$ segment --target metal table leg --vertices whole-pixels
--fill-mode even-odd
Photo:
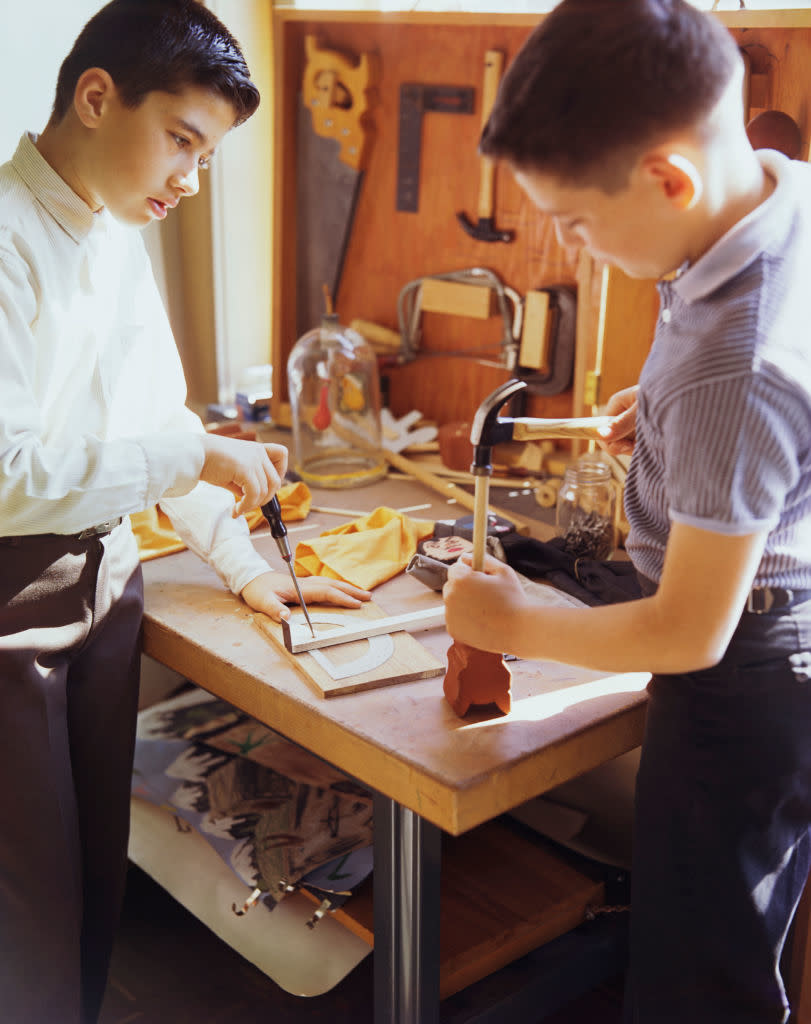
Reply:
[[[415,813],[381,794],[375,794],[374,808],[374,1024],[439,1024],[439,949],[441,830]]]

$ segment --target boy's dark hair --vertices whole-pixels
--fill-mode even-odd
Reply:
[[[250,79],[250,74],[238,43],[221,22],[197,0],[112,0],[89,20],[80,33],[59,71],[53,113],[57,121],[62,119],[72,103],[76,85],[81,74],[90,67],[101,67],[110,74],[125,105],[134,109],[151,90],[175,93],[189,86],[199,86],[218,93],[231,103],[235,111],[235,126],[251,116],[259,104],[259,92]]]
[[[547,173],[579,185],[596,184],[608,193],[624,187],[634,154],[659,135],[693,125],[711,111],[729,84],[740,57],[730,33],[715,19],[682,0],[563,0],[532,32],[506,72],[480,142],[481,153],[505,160],[520,170]]]

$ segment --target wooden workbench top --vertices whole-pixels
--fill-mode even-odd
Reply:
[[[629,749],[641,742],[645,705],[646,674],[606,675],[551,663],[513,662],[513,706],[509,716],[457,718],[443,697],[443,676],[324,700],[316,695],[260,630],[246,605],[226,591],[215,572],[189,551],[144,563],[145,596],[144,650],[148,654],[379,791],[405,805],[453,835],[463,832]],[[397,508],[431,501],[431,508],[411,513],[421,518],[456,518],[461,512],[414,483],[387,481],[347,492],[314,492],[314,503],[370,510],[384,503]],[[374,601],[388,614],[439,604],[440,596],[403,574],[375,589]],[[341,524],[342,518],[311,513],[306,524],[288,524],[290,545]],[[443,629],[417,635],[421,642],[442,660],[450,640]],[[274,567],[284,568],[268,530],[254,533],[256,546]]]

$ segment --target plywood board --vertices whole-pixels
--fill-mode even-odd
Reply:
[[[588,907],[604,903],[604,883],[582,873],[547,844],[501,818],[458,837],[443,836],[441,875],[440,945],[440,997],[444,999],[584,922]],[[373,888],[370,878],[360,886],[349,901],[331,916],[373,947]]]
[[[399,631],[382,638],[363,639],[313,652],[292,654],[285,648],[282,626],[261,613],[254,613],[254,617],[262,630],[298,671],[309,685],[322,697],[332,697],[444,674],[446,666],[424,648],[419,642],[406,632]],[[339,619],[348,628],[363,621],[384,617],[383,611],[370,601],[358,609],[347,610],[333,607],[313,606],[308,608],[314,623],[322,618],[331,622]],[[377,645],[373,646],[376,639],[390,641],[391,652],[383,664],[336,679],[322,665],[322,659],[327,659],[330,664],[345,668],[357,659],[367,660]]]

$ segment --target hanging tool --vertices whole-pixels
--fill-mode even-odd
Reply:
[[[365,53],[354,59],[342,53],[318,46],[315,36],[307,35],[305,39],[305,68],[303,76],[297,130],[297,329],[299,336],[320,324],[324,308],[322,288],[325,284],[336,301],[360,189],[370,150],[368,115],[378,74],[377,60],[373,54]]]
[[[399,212],[418,212],[422,121],[423,115],[430,112],[462,114],[473,113],[474,88],[448,85],[432,85],[417,83],[403,83],[400,88],[398,154],[396,198],[396,208]]]
[[[457,219],[465,231],[476,240],[487,242],[512,242],[513,232],[496,229],[494,221],[495,189],[495,162],[492,157],[482,156],[480,160],[480,184],[478,206],[478,220],[474,225],[464,212],[457,213]],[[489,118],[497,93],[505,58],[499,50],[488,50],[485,55],[481,108],[481,124],[483,129]]]
[[[504,285],[493,271],[481,266],[414,279],[403,287],[398,296],[398,318],[401,340],[400,361],[407,362],[419,356],[447,356],[473,358],[513,371],[516,365],[522,321],[522,303],[517,291]],[[424,286],[429,283],[441,287],[461,285],[471,297],[479,290],[486,296],[488,311],[494,294],[502,320],[502,330],[499,353],[491,349],[478,351],[432,350],[418,351],[421,337],[420,319],[423,307]],[[513,310],[511,315],[507,299],[512,303]],[[433,311],[441,311],[438,304],[433,306]]]
[[[283,522],[278,497],[274,496],[269,502],[261,506],[261,511],[269,524],[272,537],[276,542],[281,555],[287,565],[303,612],[313,637],[316,636],[293,566],[292,552],[287,536],[287,530]]]

